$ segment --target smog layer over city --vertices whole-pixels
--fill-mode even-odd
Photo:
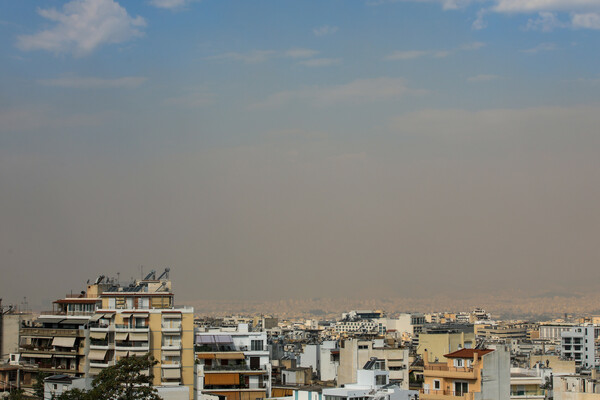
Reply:
[[[254,0],[45,0],[0,2],[0,397],[42,399],[320,400],[577,399],[600,399],[600,292],[600,2],[596,0]],[[114,371],[138,369],[137,381],[118,380]]]

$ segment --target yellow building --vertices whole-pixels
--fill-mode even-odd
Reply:
[[[466,400],[505,400],[509,398],[510,390],[510,355],[507,349],[503,347],[496,350],[486,349],[463,349],[444,355],[446,362],[430,363],[425,351],[423,373],[424,381],[420,399],[425,400],[439,400],[460,398]]]
[[[90,342],[86,375],[95,376],[104,368],[112,365],[125,356],[141,356],[149,352],[159,362],[153,369],[153,385],[159,388],[169,386],[187,386],[189,393],[189,399],[193,399],[194,385],[194,337],[193,308],[174,308],[170,281],[157,279],[150,276],[127,287],[117,285],[107,288],[99,294],[102,301],[102,307],[96,311],[90,322]]]
[[[476,341],[474,332],[454,331],[443,331],[441,332],[433,332],[421,333],[419,336],[419,344],[417,348],[417,354],[424,358],[425,351],[427,351],[428,361],[431,362],[445,362],[447,361],[444,355],[464,348],[474,348],[476,345]]]

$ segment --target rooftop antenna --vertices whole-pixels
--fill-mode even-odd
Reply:
[[[140,279],[143,279],[144,276],[143,271],[143,265],[140,265]]]
[[[120,272],[117,272],[117,285],[120,285]]]

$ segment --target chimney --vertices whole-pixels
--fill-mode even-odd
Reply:
[[[428,356],[428,350],[426,349],[424,350],[423,359],[424,367],[427,367],[429,365]]]

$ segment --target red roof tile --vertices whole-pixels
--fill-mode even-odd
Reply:
[[[458,358],[471,359],[473,358],[475,353],[479,356],[477,357],[480,358],[484,355],[494,351],[493,349],[463,349],[444,355],[444,357],[449,358]]]

